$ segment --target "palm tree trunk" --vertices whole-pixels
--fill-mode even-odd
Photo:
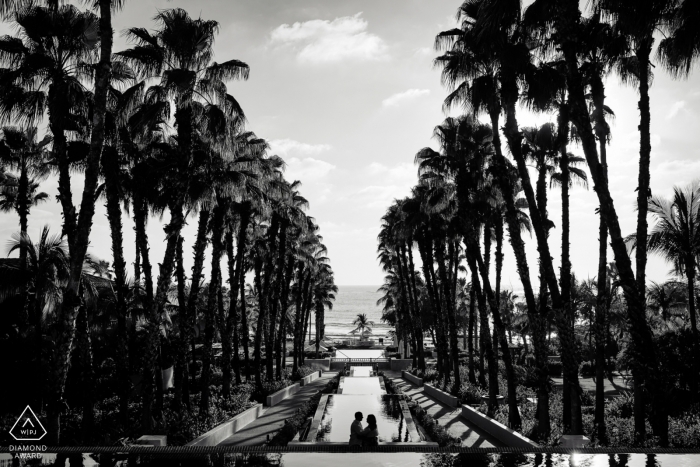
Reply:
[[[82,424],[81,428],[82,440],[85,445],[90,445],[94,439],[94,425],[95,421],[94,412],[94,398],[92,389],[95,383],[93,364],[93,355],[91,343],[89,324],[87,314],[87,308],[83,304],[80,309],[77,319],[76,328],[76,350],[79,356],[80,366],[82,392],[81,396],[82,412]]]
[[[275,279],[274,283],[271,285],[272,289],[271,294],[272,301],[271,306],[269,335],[268,339],[269,343],[269,349],[266,348],[268,361],[268,369],[271,370],[278,354],[276,356],[273,351],[277,340],[275,332],[278,312],[280,303],[281,289],[284,284],[284,280],[283,273],[285,269],[284,262],[286,255],[286,246],[287,229],[289,222],[287,218],[282,218],[280,223],[278,239],[277,260],[277,265],[274,271]],[[276,373],[281,377],[281,367]],[[272,379],[272,373],[269,378]]]
[[[127,291],[126,282],[126,263],[124,258],[121,210],[119,202],[119,176],[118,153],[112,148],[106,148],[103,153],[102,162],[106,186],[105,190],[107,198],[106,208],[110,227],[117,302],[115,311],[117,315],[117,349],[116,354],[117,373],[119,384],[119,393],[121,422],[125,427],[128,423],[129,375],[128,364],[127,333],[126,320],[127,316],[126,295]]]
[[[176,256],[176,271],[178,298],[178,312],[179,334],[176,342],[177,346],[176,357],[175,380],[175,407],[179,411],[183,400],[188,410],[190,409],[190,405],[188,355],[189,344],[192,332],[192,323],[187,312],[186,293],[185,289],[186,285],[186,279],[184,270],[183,255],[183,247],[184,239],[181,235],[178,240]]]
[[[478,268],[481,274],[481,278],[483,282],[483,289],[491,307],[494,324],[495,329],[501,344],[503,359],[506,370],[509,412],[509,425],[512,429],[516,430],[520,429],[521,424],[521,420],[517,405],[516,387],[514,370],[511,355],[508,349],[505,330],[491,285],[488,275],[488,270],[480,255],[475,255]]]
[[[298,371],[299,361],[299,338],[301,331],[301,311],[302,293],[304,278],[304,274],[303,263],[299,260],[298,265],[296,284],[295,309],[295,318],[293,334],[293,372]]]
[[[537,411],[538,417],[536,433],[540,439],[547,439],[550,433],[549,404],[549,392],[548,373],[545,336],[545,316],[538,313],[530,276],[524,243],[520,234],[520,227],[514,202],[513,188],[509,180],[500,143],[499,124],[500,108],[490,108],[489,113],[493,129],[493,142],[497,157],[494,161],[497,171],[497,181],[504,193],[504,200],[506,207],[506,219],[510,241],[516,260],[517,267],[523,288],[532,331],[536,365],[538,373],[538,385],[537,394],[538,402]]]
[[[240,358],[239,353],[240,344],[238,308],[237,302],[239,286],[238,285],[238,275],[240,264],[236,262],[233,247],[233,236],[232,225],[226,229],[225,240],[225,244],[227,259],[229,282],[229,311],[227,317],[227,332],[232,332],[232,347],[223,352],[223,360],[232,359],[233,365],[233,370],[237,384],[241,384]],[[228,384],[224,379],[224,385]]]
[[[94,105],[90,149],[86,162],[83,194],[77,220],[70,193],[69,163],[66,156],[65,137],[62,126],[57,126],[56,122],[62,114],[59,109],[53,109],[56,113],[50,111],[50,124],[54,138],[54,152],[58,148],[59,176],[59,197],[62,203],[64,218],[64,230],[68,238],[70,257],[70,276],[64,294],[64,298],[59,317],[58,339],[51,366],[52,372],[49,384],[50,401],[47,408],[48,420],[48,444],[59,446],[60,434],[60,414],[62,410],[62,401],[69,364],[70,354],[75,332],[75,323],[80,305],[80,301],[78,291],[84,258],[87,250],[95,207],[95,192],[98,180],[100,156],[104,140],[104,126],[108,88],[111,75],[112,38],[111,9],[111,0],[99,0],[100,16],[100,59],[95,76]],[[55,96],[49,95],[49,101],[56,102]],[[54,133],[53,129],[59,129],[58,133]]]
[[[262,279],[261,277],[263,264],[263,260],[260,256],[260,252],[259,251],[255,253],[254,265],[254,278],[255,284],[258,290],[258,316],[256,322],[256,330],[254,342],[254,355],[255,377],[257,387],[261,389],[262,385],[261,351],[262,339],[265,320],[264,310],[261,304],[262,300]]]
[[[287,313],[289,302],[289,298],[291,283],[293,278],[294,266],[294,256],[288,252],[286,262],[286,270],[284,276],[284,282],[281,297],[281,312],[280,331],[278,341],[280,344],[278,349],[278,353],[280,361],[278,363],[278,378],[281,378],[281,371],[285,368],[286,364],[287,346],[286,342],[287,330]]]
[[[280,228],[280,218],[274,211],[268,233],[268,247],[267,256],[265,264],[263,288],[260,294],[260,305],[261,311],[269,322],[269,328],[264,335],[266,339],[266,374],[268,380],[274,380],[273,357],[273,348],[275,325],[275,316],[273,316],[274,298],[271,289],[273,282],[273,275],[276,275],[273,267],[276,256],[277,248],[277,235]]]
[[[488,393],[489,397],[488,406],[488,416],[493,417],[498,406],[498,373],[497,362],[493,350],[488,321],[486,303],[479,279],[479,273],[472,249],[474,245],[465,244],[467,251],[467,259],[468,265],[472,274],[472,285],[475,291],[478,303],[481,326],[481,345],[488,364]],[[483,384],[481,380],[484,378],[484,371],[480,368],[480,383]]]
[[[192,269],[190,289],[187,303],[188,311],[188,315],[193,319],[193,324],[197,322],[197,304],[199,297],[202,284],[203,273],[205,257],[205,252],[207,245],[208,224],[211,213],[209,209],[202,209],[199,214],[197,235],[193,246],[194,260]],[[192,356],[192,364],[195,365],[195,355],[193,351]]]
[[[547,240],[545,225],[537,205],[531,183],[529,174],[521,148],[522,135],[519,130],[515,114],[515,102],[506,102],[506,122],[504,131],[512,154],[515,158],[528,204],[533,228],[535,230],[540,258],[544,267],[545,278],[552,297],[554,312],[557,322],[557,328],[562,348],[562,359],[565,375],[571,387],[571,430],[568,434],[582,434],[582,423],[580,401],[580,387],[578,383],[578,362],[576,353],[575,338],[566,316],[566,311],[570,305],[563,301],[552,262],[552,258]],[[507,81],[501,86],[516,86],[515,81]]]
[[[153,377],[155,372],[156,382],[156,413],[159,417],[162,412],[162,375],[159,362],[160,346],[160,324],[173,274],[177,243],[185,220],[182,207],[184,203],[184,196],[179,194],[179,199],[175,200],[170,207],[171,217],[169,225],[165,228],[167,241],[165,253],[160,268],[155,298],[149,312],[149,323],[150,327],[145,354],[143,386],[143,429],[147,432],[152,429],[152,415]]]
[[[445,385],[449,379],[450,369],[447,363],[451,360],[453,364],[454,382],[452,392],[456,394],[461,385],[459,370],[459,355],[457,339],[457,328],[455,316],[455,311],[454,300],[451,299],[449,290],[450,286],[450,282],[448,278],[443,254],[444,242],[441,240],[436,249],[438,268],[440,274],[447,317],[449,330],[450,348],[450,360],[445,360]]]
[[[472,287],[469,292],[470,296],[469,311],[468,340],[467,344],[469,363],[469,379],[470,383],[475,384],[477,383],[474,369],[474,344],[473,339],[474,335],[475,315],[476,300],[474,288]]]
[[[245,274],[246,268],[242,266],[242,272],[239,279],[241,312],[241,327],[242,343],[244,351],[244,360],[246,376],[246,382],[250,381],[251,377],[250,372],[249,339],[249,329],[247,317],[245,286]],[[241,262],[245,261],[245,257],[241,257]]]

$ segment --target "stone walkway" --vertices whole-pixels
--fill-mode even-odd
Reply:
[[[262,416],[242,429],[220,443],[220,445],[233,445],[241,446],[262,445],[266,443],[268,436],[272,438],[277,431],[283,426],[285,420],[294,415],[296,409],[309,399],[315,392],[324,388],[328,381],[337,376],[337,372],[324,372],[323,376],[309,384],[300,388],[299,392],[272,407],[265,408]]]
[[[462,439],[462,446],[480,448],[499,447],[504,445],[490,435],[471,425],[461,416],[461,408],[457,408],[449,407],[427,396],[423,392],[423,387],[415,386],[401,378],[400,372],[386,371],[385,375],[390,379],[406,394],[419,404],[444,427],[445,427],[450,435]]]

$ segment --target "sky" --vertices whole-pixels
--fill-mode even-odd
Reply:
[[[241,104],[248,118],[248,129],[270,142],[271,152],[285,158],[287,179],[302,181],[301,193],[310,201],[309,215],[315,217],[328,250],[337,285],[380,285],[384,278],[375,256],[381,217],[393,200],[407,196],[417,179],[413,156],[426,145],[438,149],[432,137],[433,128],[445,119],[441,103],[449,91],[441,85],[440,71],[431,64],[438,53],[432,48],[436,33],[454,26],[459,0],[290,0],[284,1],[262,0],[131,0],[114,16],[116,52],[130,46],[120,32],[129,27],[156,28],[152,19],[158,9],[184,8],[194,17],[218,20],[221,28],[214,45],[216,62],[236,58],[250,65],[249,80],[229,83],[229,91]],[[685,80],[674,80],[657,65],[651,90],[652,130],[651,184],[654,195],[670,196],[674,185],[685,185],[700,177],[700,82],[697,71]],[[612,125],[612,142],[608,150],[610,186],[624,234],[634,233],[636,222],[635,204],[639,145],[637,95],[634,88],[622,86],[613,75],[606,82],[607,103],[617,115]],[[571,262],[578,279],[592,278],[597,274],[598,238],[597,197],[593,191],[576,186],[571,193]],[[40,188],[51,196],[49,201],[32,209],[29,233],[35,239],[42,225],[49,224],[54,232],[60,232],[61,210],[55,199],[58,181],[49,178]],[[89,251],[95,257],[111,261],[110,232],[102,200],[95,215]],[[148,229],[152,263],[159,264],[165,249],[163,227],[168,217],[151,219]],[[520,283],[510,246],[506,246],[502,287],[519,291]],[[0,214],[0,255],[6,256],[5,239],[20,229],[16,214]],[[649,258],[648,280],[665,281],[671,265],[656,257]],[[191,250],[196,231],[196,217],[191,216],[184,230],[186,270],[191,269]],[[554,115],[534,115],[521,108],[517,117],[521,128],[556,120]],[[134,261],[133,222],[124,218],[125,250],[128,265]],[[560,190],[554,189],[549,192],[551,219],[560,226]],[[534,275],[537,258],[535,238],[526,238],[528,258]],[[556,227],[550,234],[557,269],[561,231]],[[77,204],[82,188],[81,177],[74,174],[73,193]],[[0,34],[13,33],[12,25],[0,25]]]

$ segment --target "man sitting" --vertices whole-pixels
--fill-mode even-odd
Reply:
[[[362,440],[359,435],[363,430],[362,422],[363,418],[363,413],[359,411],[355,413],[355,419],[351,425],[351,430],[349,444],[351,446],[362,446]]]

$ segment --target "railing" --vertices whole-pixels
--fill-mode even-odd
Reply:
[[[386,357],[370,358],[347,358],[331,357],[331,362],[358,363],[380,363],[380,362],[384,363],[389,361]]]

